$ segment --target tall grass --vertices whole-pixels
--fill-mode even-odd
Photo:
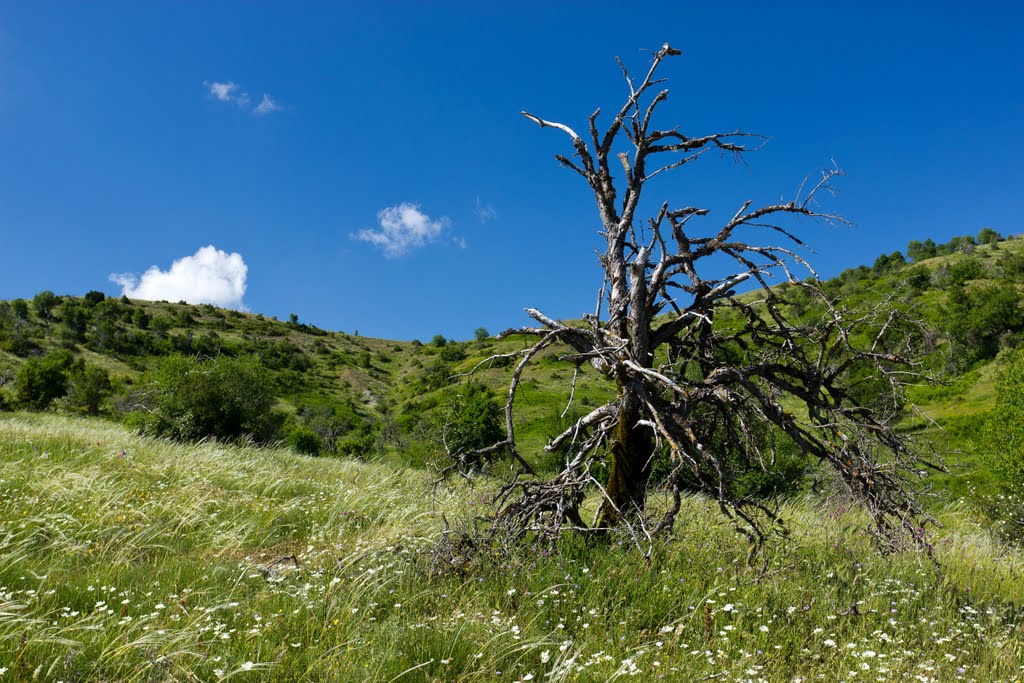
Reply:
[[[731,681],[1018,680],[1024,675],[1024,583],[1021,552],[998,545],[974,522],[968,509],[952,506],[940,513],[945,526],[936,543],[942,571],[917,555],[882,557],[874,551],[857,513],[804,501],[783,507],[792,537],[767,548],[764,570],[747,568],[746,548],[705,500],[686,499],[674,543],[658,547],[649,566],[627,548],[567,541],[557,556],[526,549],[513,558],[495,557],[459,574],[433,574],[424,555],[442,529],[441,509],[453,516],[474,514],[488,487],[460,483],[435,498],[423,472],[211,443],[188,446],[146,439],[104,422],[20,414],[0,419],[0,681],[56,680],[159,681],[508,681],[701,680]]]

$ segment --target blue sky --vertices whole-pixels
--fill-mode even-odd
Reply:
[[[771,136],[771,142],[740,165],[710,156],[648,189],[650,199],[713,208],[708,228],[747,199],[760,202],[792,197],[805,176],[835,162],[846,171],[840,196],[825,206],[853,220],[855,229],[803,223],[798,232],[816,252],[808,257],[824,277],[929,236],[941,240],[990,226],[1003,233],[1019,233],[1024,144],[1024,6],[1020,3],[735,3],[646,2],[631,10],[620,2],[465,3],[31,2],[0,4],[0,298],[30,297],[43,289],[80,295],[93,288],[119,295],[125,285],[138,296],[171,291],[170,299],[204,297],[285,319],[290,312],[324,328],[392,338],[469,337],[478,325],[494,331],[526,322],[522,307],[538,307],[554,317],[576,317],[592,308],[600,282],[594,251],[600,246],[592,197],[578,176],[559,167],[551,155],[571,151],[558,131],[538,129],[517,114],[521,109],[580,128],[597,105],[611,112],[625,96],[615,56],[637,71],[648,64],[643,49],[671,42],[684,53],[666,64],[671,94],[660,123],[693,134],[741,129]]]

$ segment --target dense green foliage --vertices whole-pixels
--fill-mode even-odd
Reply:
[[[130,422],[148,434],[166,436],[184,441],[191,441],[204,438],[233,439],[246,435],[265,442],[277,437],[282,416],[272,411],[275,400],[275,388],[266,370],[253,360],[236,358],[203,359],[189,356],[176,355],[166,358],[156,370],[144,376],[130,398]]]
[[[1002,537],[1017,542],[1024,542],[1024,350],[1019,350],[1000,358],[1003,374],[997,385],[995,404],[984,425],[980,440],[986,452],[985,463],[991,470],[998,484],[995,491],[984,499],[984,508]]]
[[[448,391],[443,409],[436,414],[437,431],[442,435],[442,441],[450,453],[463,454],[485,448],[503,439],[505,435],[502,419],[502,410],[499,406],[495,393],[480,382],[473,381],[460,384]],[[463,459],[463,464],[472,469],[479,469],[487,462],[479,456],[474,455]]]
[[[30,358],[19,368],[15,382],[15,395],[18,403],[27,408],[39,410],[47,408],[54,400],[65,395],[68,390],[68,373],[76,365],[76,358],[67,350],[56,350],[40,358]]]

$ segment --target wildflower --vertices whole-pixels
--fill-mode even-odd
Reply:
[[[241,669],[245,671],[248,671],[253,669],[254,665],[255,664],[251,661],[246,661],[241,665]]]
[[[829,647],[836,647],[836,643],[834,640],[830,639],[826,639],[823,643],[825,645]]]
[[[734,609],[734,605],[731,603],[727,603],[722,609],[722,611],[727,612],[732,612]]]
[[[548,662],[550,658],[550,650],[546,650],[542,652],[540,656],[542,665],[543,664]]]

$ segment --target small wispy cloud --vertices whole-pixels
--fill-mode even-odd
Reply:
[[[251,101],[248,93],[241,91],[240,87],[236,83],[232,82],[204,81],[204,85],[208,88],[209,94],[219,101],[227,103],[233,103],[244,109]]]
[[[116,273],[109,276],[110,280],[121,286],[123,295],[133,299],[151,300],[184,301],[195,304],[208,303],[227,308],[246,310],[242,299],[246,290],[247,266],[239,253],[228,253],[209,245],[197,250],[195,254],[174,260],[167,271],[153,265],[140,276],[130,273]]]
[[[252,100],[248,92],[242,90],[238,84],[232,81],[223,82],[217,81],[203,81],[210,96],[221,102],[234,104],[243,109],[249,109],[253,115],[262,116],[285,109],[278,100],[269,94],[265,93],[257,104],[250,108]]]
[[[261,116],[284,109],[277,101],[268,94],[264,93],[260,102],[253,110],[254,114]]]
[[[354,239],[367,242],[381,249],[387,257],[392,258],[402,256],[410,250],[438,240],[443,232],[451,223],[445,216],[435,220],[421,211],[418,204],[404,202],[399,205],[385,208],[377,213],[378,229],[365,229],[350,235]]]
[[[479,196],[477,196],[475,204],[475,211],[480,222],[480,223],[485,224],[498,218],[498,213],[491,204],[486,204],[482,202]]]
[[[217,82],[203,82],[208,87],[210,94],[220,101],[227,102],[232,101],[234,92],[238,89],[237,83],[229,82],[225,83]]]

